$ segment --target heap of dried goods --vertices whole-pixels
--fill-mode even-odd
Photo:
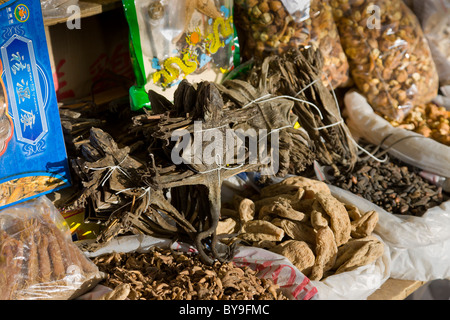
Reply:
[[[282,255],[289,259],[303,274],[313,280],[321,280],[331,275],[343,273],[374,262],[384,253],[384,244],[371,234],[378,223],[378,213],[374,211],[364,213],[359,211],[355,206],[343,204],[331,195],[330,188],[323,182],[295,176],[286,179],[279,183],[264,187],[259,194],[249,198],[245,198],[235,195],[233,202],[222,208],[222,218],[217,231],[226,241],[227,234],[237,233],[239,238],[252,245],[263,248]]]
[[[445,107],[441,107],[432,102],[414,107],[405,119],[401,122],[395,121],[390,122],[393,126],[413,131],[422,135],[428,138],[431,138],[445,145],[450,146],[450,112]]]

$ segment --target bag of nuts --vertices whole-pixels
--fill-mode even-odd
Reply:
[[[380,0],[373,2],[369,2],[362,0],[332,0],[330,3],[333,9],[333,14],[340,34],[341,42],[347,56],[350,66],[350,73],[357,87],[364,94],[374,110],[382,115],[394,120],[401,121],[413,106],[424,104],[431,101],[438,94],[439,79],[429,46],[417,18],[402,0]]]
[[[450,6],[450,0],[429,0],[425,1],[421,0],[413,0],[411,7],[421,23],[424,33],[428,40],[433,57],[439,74],[439,78],[441,86],[448,85],[450,84]]]
[[[308,0],[286,1],[258,0],[236,0],[235,5],[235,18],[241,49],[241,55],[245,61],[252,58],[262,59],[272,54],[281,54],[291,48],[298,48],[313,46],[319,48],[324,58],[323,73],[322,79],[325,85],[336,88],[347,84],[349,79],[349,68],[347,59],[341,45],[337,28],[333,19],[331,8],[327,0]]]

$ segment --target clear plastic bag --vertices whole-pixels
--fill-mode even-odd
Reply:
[[[280,54],[294,47],[298,48],[313,46],[319,48],[324,59],[323,68],[324,73],[323,78],[324,84],[336,88],[347,83],[349,79],[349,68],[347,59],[341,45],[337,28],[333,19],[332,12],[328,0],[286,1],[241,0],[236,2],[235,16],[241,47],[241,55],[246,61],[252,58],[261,59],[273,53]]]
[[[198,1],[176,0],[144,0],[140,1],[124,0],[123,4],[130,31],[132,61],[137,80],[137,84],[130,90],[132,109],[136,110],[145,107],[152,109],[147,94],[148,90],[153,90],[172,101],[174,92],[181,80],[186,79],[193,84],[204,81],[220,82],[228,72],[235,67],[235,34],[233,20],[233,0],[207,0]]]
[[[78,5],[79,1],[80,0],[41,0],[41,5],[42,11],[44,18],[60,18],[65,17],[71,15],[67,11],[70,6],[74,5]]]
[[[47,197],[42,197],[7,208],[0,211],[0,300],[62,300],[74,298],[88,291],[101,280],[101,275],[96,265],[91,262],[72,241],[70,230],[54,205]]]
[[[430,52],[430,48],[417,18],[402,0],[381,0],[374,2],[358,0],[331,1],[336,23],[338,27],[342,45],[348,58],[352,77],[359,90],[364,94],[375,111],[393,120],[402,121],[412,107],[429,102],[437,95],[439,84],[437,70]]]

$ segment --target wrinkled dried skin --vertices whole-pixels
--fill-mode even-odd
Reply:
[[[320,193],[331,194],[330,190],[326,183],[316,180],[306,178],[304,177],[297,176],[293,177],[290,177],[277,184],[271,185],[266,187],[261,190],[261,196],[266,197],[277,195],[283,192],[287,194],[291,193],[295,193],[295,188],[298,188],[312,191],[315,193]]]
[[[314,199],[303,199],[295,203],[291,204],[294,210],[304,213],[306,215],[310,215],[315,208],[314,209],[313,205],[316,200]]]
[[[281,241],[285,234],[284,230],[267,221],[256,220],[254,221],[249,221],[245,223],[242,229],[242,234],[238,236],[244,240],[251,241],[261,241],[265,240],[274,241]]]
[[[318,230],[316,234],[316,244],[315,251],[316,257],[314,265],[311,272],[310,279],[318,281],[322,279],[325,272],[333,268],[336,260],[337,256],[338,249],[336,244],[334,235],[332,231],[329,227],[325,227]]]
[[[218,235],[231,234],[235,233],[239,231],[239,225],[237,220],[233,218],[230,217],[223,220],[219,221],[218,225],[216,229],[216,234]]]
[[[296,267],[306,276],[308,277],[311,271],[312,266],[313,266],[316,259],[313,252],[307,243],[302,241],[292,240],[287,240],[273,248],[269,250],[271,251],[284,256]]]
[[[326,213],[330,218],[330,225],[331,229],[335,235],[336,243],[338,247],[346,243],[350,238],[351,228],[351,224],[350,219],[344,205],[339,201],[330,195],[322,194],[318,193],[316,196],[318,201]]]
[[[313,228],[309,226],[304,223],[293,221],[286,219],[281,219],[277,218],[272,220],[272,223],[277,226],[284,230],[285,234],[289,237],[294,240],[303,241],[309,244],[315,245],[316,234]]]
[[[264,249],[269,250],[277,246],[277,243],[275,241],[263,240],[261,241],[253,242],[252,246]]]
[[[315,210],[313,210],[310,217],[311,219],[311,224],[315,230],[319,230],[319,229],[328,227],[328,220],[325,218],[323,213]]]
[[[351,237],[354,238],[364,238],[368,236],[372,235],[373,232],[379,220],[379,216],[377,212],[375,211],[371,211],[369,212],[368,212],[363,216],[359,219],[351,223]]]
[[[261,208],[258,215],[259,219],[264,220],[268,220],[264,217],[271,216],[277,217],[298,221],[303,221],[306,217],[304,213],[297,211],[293,209],[289,202],[285,201],[280,201],[275,203],[272,205],[267,205]]]
[[[334,268],[336,270],[335,274],[339,274],[345,272],[351,271],[359,267],[367,265],[375,261],[384,254],[384,247],[383,243],[374,237],[370,236],[362,239],[353,239],[338,249],[338,254]]]

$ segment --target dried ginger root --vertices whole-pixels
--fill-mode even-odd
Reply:
[[[293,209],[289,202],[281,200],[283,201],[277,201],[270,205],[263,206],[260,210],[258,216],[259,220],[271,220],[270,216],[276,216],[297,221],[303,221],[306,217],[304,213],[297,211]]]
[[[308,277],[315,262],[315,257],[313,252],[307,243],[302,241],[292,240],[287,240],[270,249],[273,252],[282,255],[288,259],[298,270]]]
[[[334,234],[336,241],[337,246],[340,246],[345,243],[350,239],[351,235],[351,224],[350,219],[348,213],[343,204],[332,196],[324,194],[318,193],[316,195],[318,201],[325,211],[330,218],[330,227]]]
[[[325,272],[332,269],[335,263],[337,256],[338,248],[335,239],[334,234],[329,227],[324,227],[317,230],[316,236],[316,240],[315,253],[316,257],[311,273],[309,277],[312,280],[321,280]]]
[[[281,241],[285,234],[284,230],[267,221],[259,220],[252,220],[254,221],[249,221],[245,223],[243,227],[242,232],[239,236],[241,238],[248,241],[261,241],[266,240],[277,241]]]
[[[333,268],[335,270],[335,274],[339,274],[344,272],[351,271],[361,266],[367,265],[373,262],[377,259],[382,255],[384,251],[384,247],[383,243],[374,237],[370,236],[362,239],[352,239],[346,244],[339,248],[337,257],[336,262]]]
[[[379,219],[379,214],[375,211],[370,211],[365,214],[360,218],[357,220],[351,222],[351,237],[356,239],[360,238],[364,238],[370,236],[373,232],[377,224]]]

